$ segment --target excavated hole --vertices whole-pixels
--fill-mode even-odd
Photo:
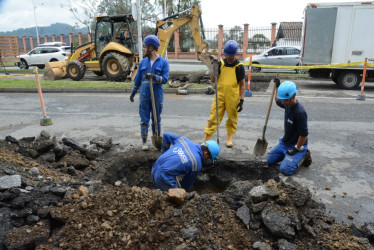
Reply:
[[[265,182],[270,179],[279,180],[279,169],[272,167],[268,167],[265,162],[255,161],[236,161],[220,158],[213,164],[209,162],[203,165],[203,169],[199,174],[197,179],[191,191],[196,191],[201,194],[206,193],[217,193],[224,192],[231,182],[236,181],[241,181],[250,180],[248,181],[259,180]],[[156,152],[151,152],[145,153],[141,151],[133,152],[124,158],[125,157],[119,157],[110,163],[108,167],[103,181],[112,184],[119,180],[130,186],[135,186],[151,188],[155,188],[151,175],[152,166],[160,154]],[[183,180],[181,176],[179,180]]]

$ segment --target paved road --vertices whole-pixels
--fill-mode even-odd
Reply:
[[[337,217],[337,221],[360,224],[374,220],[374,173],[372,169],[374,165],[374,84],[368,84],[365,92],[367,101],[356,101],[357,91],[338,90],[335,85],[329,82],[297,81],[300,91],[298,98],[308,111],[310,134],[310,147],[314,161],[311,167],[300,169],[294,177],[302,184],[309,187],[314,196],[326,204],[328,213]],[[111,135],[115,142],[127,148],[140,146],[140,140],[138,110],[138,95],[134,103],[129,102],[129,94],[125,93],[112,94],[98,93],[44,93],[48,115],[53,119],[54,125],[42,128],[39,124],[41,113],[38,95],[34,93],[0,93],[0,138],[11,135],[19,139],[26,136],[36,136],[44,128],[57,137],[71,137],[83,143],[98,135]],[[163,131],[169,131],[185,135],[197,143],[203,139],[203,130],[209,113],[212,96],[196,94],[185,96],[168,94],[165,96],[164,111],[162,117]],[[223,148],[221,157],[228,159],[253,159],[252,154],[255,143],[261,135],[270,95],[271,86],[266,92],[254,92],[253,97],[245,98],[244,109],[240,114],[238,131],[234,138],[235,147],[231,149]],[[266,134],[266,138],[269,143],[269,149],[275,145],[283,132],[283,111],[273,105]],[[224,121],[220,128],[222,146],[226,142]],[[353,221],[346,218],[351,213],[354,217]],[[325,186],[330,186],[332,190],[326,190]]]

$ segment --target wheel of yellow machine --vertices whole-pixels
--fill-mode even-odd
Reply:
[[[112,52],[107,54],[104,58],[102,62],[102,69],[108,80],[115,81],[124,81],[127,77],[130,72],[130,63],[127,57],[126,56],[115,52]]]
[[[81,62],[77,60],[73,60],[68,63],[66,67],[66,70],[68,77],[75,81],[79,81],[80,80],[84,77],[85,73],[85,67]]]

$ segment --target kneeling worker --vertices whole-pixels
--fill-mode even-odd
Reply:
[[[296,94],[298,91],[296,84],[290,81],[286,81],[281,84],[279,79],[275,78],[273,83],[277,84],[277,91],[275,95],[275,100],[277,105],[285,110],[284,125],[284,136],[279,140],[279,144],[270,151],[267,158],[268,164],[275,164],[281,161],[280,170],[284,175],[292,175],[298,167],[299,163],[306,167],[310,165],[312,160],[308,148],[308,133],[307,114],[304,107],[296,98]]]
[[[188,191],[193,185],[199,172],[201,171],[203,162],[209,159],[213,162],[220,152],[220,148],[216,141],[212,140],[206,141],[200,145],[201,144],[195,144],[185,137],[167,132],[165,132],[163,136],[162,146],[161,150],[163,153],[154,164],[152,168],[152,177],[157,189],[164,191],[168,191],[168,189],[181,187]],[[180,185],[177,179],[178,175],[185,175]]]

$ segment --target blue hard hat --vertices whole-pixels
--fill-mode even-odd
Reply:
[[[233,56],[237,54],[238,50],[238,46],[237,42],[233,40],[229,40],[228,43],[227,41],[224,47],[224,54],[229,56]]]
[[[156,49],[160,47],[160,42],[157,36],[153,35],[149,35],[144,39],[143,44],[144,46],[148,46],[151,45],[155,47]]]
[[[284,100],[291,99],[298,91],[297,87],[295,83],[291,81],[286,81],[282,83],[281,83],[278,89],[277,96],[280,99]]]
[[[214,162],[215,158],[219,155],[220,151],[220,148],[217,142],[213,140],[208,140],[210,141],[205,141],[205,143],[207,146],[209,150],[212,157],[211,159],[214,164]]]

